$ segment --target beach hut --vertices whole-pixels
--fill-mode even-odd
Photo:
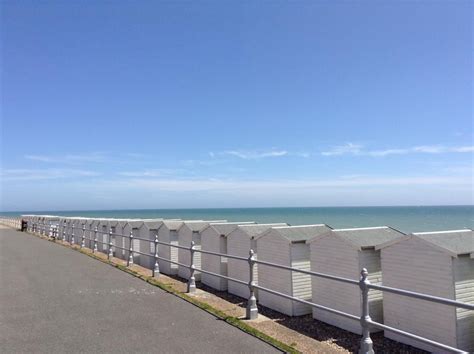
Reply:
[[[99,236],[98,237],[101,242],[101,243],[98,247],[99,251],[104,252],[102,253],[108,254],[109,248],[109,235],[110,229],[112,225],[116,225],[116,222],[112,219],[108,218],[106,219],[100,219],[99,225],[98,228],[99,232]],[[111,240],[114,245],[114,237],[112,236]]]
[[[268,231],[271,227],[288,226],[286,223],[275,223],[271,224],[265,224],[243,225],[239,226],[227,236],[227,247],[229,255],[234,255],[242,257],[248,257],[251,248],[254,252],[254,258],[257,259],[258,255],[257,243],[256,240],[258,236]],[[241,280],[247,282],[249,281],[249,266],[248,262],[231,258],[229,258],[227,268],[228,266],[227,274],[229,277]],[[228,292],[235,295],[245,298],[250,296],[248,286],[231,281],[228,281]],[[254,264],[253,282],[258,285],[258,264]],[[255,294],[258,299],[258,289],[256,289]]]
[[[48,222],[47,216],[46,215],[42,215],[41,217],[40,215],[39,221],[42,226],[42,229],[43,235],[48,236],[50,236],[50,226]]]
[[[137,219],[117,219],[117,222],[115,223],[115,227],[114,244],[117,246],[115,252],[115,258],[125,259],[128,255],[128,247],[126,241],[129,237],[129,234],[124,234],[124,229],[128,222],[136,220]]]
[[[465,229],[451,231],[420,233],[414,233],[403,239],[380,246],[382,261],[383,285],[436,296],[454,300],[474,305],[474,231]],[[408,332],[469,352],[474,352],[474,311],[470,311],[423,300],[384,292],[384,324]],[[428,351],[441,352],[439,349],[407,337],[401,336],[389,331],[385,331],[385,337]]]
[[[126,222],[122,229],[122,234],[124,235],[123,239],[124,243],[124,248],[127,250],[126,253],[127,260],[129,255],[128,251],[130,247],[129,236],[131,231],[134,237],[133,242],[133,250],[138,252],[133,253],[133,262],[136,264],[141,265],[141,263],[146,256],[140,254],[141,250],[140,249],[141,240],[139,239],[141,234],[145,228],[144,221],[138,219],[130,220]]]
[[[326,233],[332,229],[323,223],[316,225],[292,226],[276,227],[272,228],[257,238],[258,258],[259,260],[304,270],[310,270],[310,255],[309,246],[306,241],[319,235]],[[286,294],[307,301],[311,300],[311,276],[304,274],[265,265],[259,264],[258,271],[258,281],[260,286]],[[269,293],[259,289],[259,302],[260,304],[290,316],[298,316],[311,313],[311,307],[307,305],[280,297]]]
[[[153,269],[155,261],[153,256],[155,252],[155,248],[154,241],[156,235],[159,235],[159,231],[165,221],[182,221],[178,219],[160,219],[144,219],[143,223],[143,227],[138,230],[138,234],[141,239],[139,243],[139,248],[140,252],[145,253],[151,256],[142,256],[139,261],[142,266],[149,269]],[[158,245],[158,251],[160,251],[160,247],[170,247],[163,245]]]
[[[123,247],[120,243],[122,240],[121,234],[119,234],[119,230],[121,219],[110,219],[109,222],[109,228],[110,228],[112,232],[113,256],[119,258],[123,254],[123,250],[119,247]]]
[[[228,222],[224,223],[211,223],[206,228],[201,231],[201,247],[203,251],[209,251],[224,254],[228,254],[227,241],[227,236],[240,225],[255,224],[255,222]],[[202,269],[217,274],[227,276],[227,267],[228,257],[220,256],[206,254],[202,253],[201,265]],[[227,280],[213,275],[202,273],[201,276],[201,282],[215,289],[222,291],[227,290]]]
[[[74,240],[75,244],[80,244],[82,239],[83,231],[83,227],[87,227],[86,224],[88,219],[86,218],[80,217],[76,217],[73,219],[74,229]],[[71,225],[71,233],[72,231],[72,223]],[[86,235],[86,233],[84,230],[84,235]],[[56,223],[58,222],[54,222],[52,223]]]
[[[341,229],[334,229],[325,234],[317,236],[307,241],[310,247],[311,271],[357,280],[363,267],[369,271],[369,279],[372,284],[382,285],[382,277],[380,251],[375,248],[380,245],[400,239],[406,234],[389,227],[378,227]],[[360,317],[361,292],[359,286],[317,277],[312,277],[312,302]],[[313,307],[313,318],[357,334],[362,334],[359,320],[352,320],[345,317],[322,310]],[[369,295],[369,306],[371,318],[375,321],[383,323],[382,291],[370,290]]]
[[[56,237],[61,240],[63,239],[63,237],[65,230],[66,230],[65,225],[67,219],[68,218],[60,216],[58,222],[57,233]],[[38,219],[39,221],[39,218]]]
[[[181,221],[183,220],[164,220],[161,226],[158,231],[158,238],[160,242],[171,243],[169,244],[177,245],[179,244],[178,237],[178,231],[182,226],[186,222],[192,222],[196,220]],[[158,249],[158,255],[163,258],[171,261],[178,262],[178,248],[159,244]],[[165,274],[172,275],[176,275],[178,272],[178,265],[162,260],[159,261],[160,272]]]
[[[95,228],[99,226],[100,219],[92,218],[88,219],[87,219],[85,226],[86,226],[86,246],[91,249],[94,249],[95,232]],[[97,233],[97,239],[100,240],[99,237],[99,233]],[[100,248],[99,244],[97,244],[98,249]]]
[[[72,232],[74,221],[75,223],[75,218],[73,217],[69,217],[65,219],[65,233],[66,241],[69,242],[71,241]]]
[[[158,233],[159,228],[163,225],[163,219],[150,219],[144,221],[144,225],[139,231],[139,237],[150,241],[140,241],[140,252],[147,253],[153,256],[155,252],[154,243],[155,237]],[[140,261],[140,265],[149,269],[153,269],[155,260],[154,261],[154,257],[141,257]]]
[[[206,228],[211,222],[225,222],[228,220],[217,220],[213,221],[191,221],[183,224],[178,231],[178,245],[189,248],[191,245],[191,241],[195,241],[195,249],[200,250],[201,248],[201,237],[200,232]],[[178,262],[190,266],[190,253],[188,250],[178,249]],[[188,279],[190,275],[189,268],[184,266],[178,265],[178,274],[181,278]],[[194,266],[199,269],[201,268],[201,252],[195,252],[194,257]],[[198,282],[201,277],[201,273],[199,271],[195,271],[195,278]]]
[[[53,216],[48,215],[44,215],[40,217],[42,218],[41,219],[44,224],[45,230],[45,235],[50,237],[53,236],[53,230],[54,230],[57,218]]]

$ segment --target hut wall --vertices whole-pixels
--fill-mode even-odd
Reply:
[[[358,252],[350,245],[337,237],[325,237],[310,243],[311,253],[311,271],[328,274],[351,279],[358,279],[359,273],[359,263]],[[313,302],[325,306],[358,316],[360,315],[360,291],[358,286],[321,278],[317,277],[312,277],[312,286]],[[313,308],[313,317],[324,322],[349,331],[360,334],[361,332],[360,323],[320,309]]]
[[[171,230],[167,228],[164,224],[158,231],[158,235],[159,241],[178,245],[178,232],[175,230]],[[178,261],[178,250],[177,248],[164,245],[159,245],[158,250],[159,256],[168,259],[175,261]],[[178,268],[176,264],[172,264],[166,261],[160,260],[159,263],[161,273],[173,275],[177,274]]]
[[[260,260],[287,266],[290,266],[290,252],[288,240],[282,238],[273,234],[269,234],[262,237],[257,240],[258,254]],[[292,295],[292,280],[290,271],[264,265],[259,265],[259,285],[285,294]],[[259,292],[259,304],[293,317],[293,301],[269,293],[261,290]]]
[[[415,238],[411,238],[382,249],[382,268],[384,279],[384,285],[446,298],[454,300],[453,264],[451,256]],[[457,346],[456,333],[456,311],[454,307],[440,305],[432,302],[407,297],[389,293],[385,293],[383,306],[384,324],[399,329],[452,346]],[[385,337],[429,351],[440,352],[437,348],[403,336],[395,334],[389,331],[385,331]]]
[[[227,242],[226,237],[219,235],[211,226],[202,232],[201,238],[202,250],[227,254]],[[225,257],[206,254],[202,254],[201,263],[202,261],[202,269],[215,273],[223,275],[227,275],[227,258]],[[227,289],[227,280],[211,275],[202,273],[201,278],[201,282],[215,289],[223,291]]]
[[[230,254],[242,257],[248,257],[251,246],[251,240],[241,229],[237,229],[228,236],[228,249]],[[237,279],[248,282],[249,280],[249,266],[248,262],[230,258],[228,260],[228,276]],[[248,286],[230,281],[228,283],[228,292],[235,295],[245,298],[249,298],[249,291]],[[258,279],[255,278],[257,273],[256,269],[257,264],[254,265],[254,282],[257,283]]]
[[[372,284],[379,285],[383,285],[382,280],[381,255],[380,250],[367,249],[358,252],[359,256],[359,265],[358,270],[365,268],[369,271],[368,279]],[[383,291],[373,290],[369,290],[369,312],[372,319],[377,322],[383,323]],[[378,332],[378,329],[373,329],[372,332]],[[360,309],[357,314],[360,315]],[[353,278],[358,280],[358,277]]]
[[[293,243],[290,247],[291,265],[293,268],[310,271],[310,254],[309,245],[303,243]],[[311,277],[310,275],[297,272],[292,272],[292,288],[293,296],[301,299],[311,301]],[[297,302],[293,302],[293,309],[294,317],[311,313],[311,307],[307,305]]]
[[[180,246],[189,247],[191,246],[191,241],[195,241],[195,249],[200,250],[201,248],[201,233],[193,231],[185,225],[179,230],[178,235],[178,243]],[[188,250],[178,249],[178,261],[183,264],[190,265],[190,254]],[[189,268],[180,266],[178,266],[178,275],[184,279],[188,279],[190,274]],[[194,264],[196,268],[201,268],[201,262],[202,256],[200,252],[194,252]],[[201,280],[201,274],[197,269],[194,273],[197,281]]]
[[[474,304],[474,260],[468,255],[464,255],[453,259],[453,263],[455,286],[455,290],[456,300],[459,301],[470,304]],[[456,310],[457,324],[457,338],[458,348],[468,352],[474,352],[474,311],[459,308]]]

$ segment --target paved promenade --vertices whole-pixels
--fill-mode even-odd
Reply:
[[[74,251],[24,233],[0,227],[0,353],[34,352],[39,353],[104,352],[127,353],[135,352],[194,353],[269,353],[278,352],[274,348],[180,299],[121,271]]]

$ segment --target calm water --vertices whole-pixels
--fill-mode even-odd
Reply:
[[[474,206],[421,206],[417,207],[318,207],[296,208],[240,208],[218,209],[171,209],[137,210],[72,211],[57,211],[26,212],[22,213],[94,217],[121,218],[154,218],[158,217],[169,218],[216,220],[223,219],[230,221],[255,221],[260,223],[277,222],[286,222],[293,225],[325,223],[334,228],[364,227],[388,225],[405,232],[428,231],[436,231],[466,228],[474,228]],[[2,213],[6,215],[22,215],[19,213]]]

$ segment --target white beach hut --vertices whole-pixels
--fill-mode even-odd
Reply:
[[[414,233],[401,240],[380,246],[382,259],[383,285],[446,298],[474,305],[474,231],[465,229],[452,231],[420,233]],[[388,293],[384,294],[384,324],[408,332],[455,347],[468,352],[474,352],[474,311],[446,306],[424,300]],[[415,340],[395,334],[389,331],[385,331],[385,336],[391,339],[417,347],[428,351],[441,352],[441,350]]]
[[[110,225],[111,219],[100,219],[98,227],[99,232],[98,237],[98,238],[101,242],[98,246],[99,251],[104,252],[102,253],[108,254],[109,242],[109,237]]]
[[[128,251],[130,247],[129,236],[131,231],[134,237],[133,242],[133,250],[141,252],[140,245],[142,241],[137,238],[141,238],[140,234],[144,232],[145,228],[144,221],[142,220],[135,219],[127,222],[123,227],[122,231],[124,243],[124,247],[127,251],[126,250],[126,255],[128,258]],[[140,265],[146,256],[144,256],[137,252],[134,252],[133,257],[133,263]]]
[[[46,226],[44,224],[43,216],[39,215],[40,216],[37,216],[35,221],[36,223],[36,228],[38,233],[43,233],[45,229]]]
[[[70,242],[71,240],[72,233],[73,227],[74,222],[75,224],[75,217],[69,217],[65,220],[66,240],[66,241]]]
[[[115,258],[119,256],[122,250],[114,246],[121,246],[120,241],[122,241],[122,237],[120,232],[123,230],[120,225],[123,221],[123,226],[125,226],[127,221],[121,219],[107,218],[105,219],[100,219],[99,228],[98,226],[99,232],[98,237],[101,242],[103,242],[103,247],[98,249],[101,251],[108,254],[109,244],[109,234],[112,230],[111,240],[112,244],[112,253]]]
[[[122,221],[125,226],[127,221],[120,219],[108,218],[106,219],[101,219],[98,229],[99,229],[99,238],[103,243],[103,249],[98,248],[103,252],[108,254],[109,244],[109,232],[112,231],[111,239],[112,245],[112,253],[114,257],[121,258],[118,256],[122,253],[120,248],[114,246],[121,246],[120,241],[122,241],[122,237],[120,232],[123,230],[120,225]]]
[[[380,251],[375,248],[381,245],[401,239],[405,234],[397,230],[385,226],[380,227],[341,229],[335,229],[307,241],[310,246],[311,270],[317,272],[357,280],[359,279],[361,269],[366,268],[369,273],[369,279],[372,284],[382,285],[382,277]],[[312,301],[317,304],[355,315],[360,317],[361,292],[358,286],[317,277],[312,277]],[[313,317],[319,320],[354,333],[362,334],[359,320],[353,320],[313,307]],[[375,321],[383,323],[382,292],[371,290],[369,294],[369,306],[371,318]]]
[[[257,238],[258,256],[259,260],[291,267],[304,270],[310,270],[310,255],[309,246],[306,241],[319,235],[326,233],[332,229],[323,223],[316,225],[276,227],[272,228]],[[300,273],[260,264],[258,270],[259,274],[258,281],[260,286],[286,294],[304,300],[311,300],[311,276]],[[269,293],[259,289],[259,303],[269,308],[273,309],[290,316],[298,316],[311,313],[311,308],[307,305],[280,297]]]
[[[56,225],[58,222],[58,217],[53,216],[49,215],[44,215],[40,217],[45,226],[45,235],[50,236],[50,237],[53,236],[53,230],[55,230]]]
[[[82,239],[83,232],[84,232],[84,236],[86,235],[86,231],[82,229],[88,225],[86,225],[88,218],[78,217],[75,218],[74,219],[74,240],[75,244],[80,244]]]
[[[86,232],[87,237],[86,238],[86,242],[88,241],[88,245],[86,244],[88,248],[93,249],[94,249],[95,231],[96,227],[99,228],[100,219],[92,218],[91,218],[86,221],[86,228],[89,232]],[[97,238],[100,242],[99,233],[97,233]],[[98,242],[97,247],[100,250],[100,246]]]
[[[227,246],[228,254],[243,257],[248,257],[251,249],[254,251],[254,259],[258,258],[257,240],[258,236],[268,231],[271,227],[288,226],[286,223],[274,223],[272,224],[263,224],[243,225],[239,226],[227,236]],[[249,266],[248,262],[231,258],[228,258],[227,275],[232,278],[238,279],[247,282],[249,281]],[[245,298],[250,297],[248,286],[231,281],[228,281],[228,292],[235,295]],[[258,264],[254,264],[253,282],[258,285]],[[255,294],[258,299],[258,289],[255,289]]]
[[[154,240],[156,235],[160,236],[159,235],[159,230],[163,225],[165,221],[178,222],[182,221],[178,219],[158,219],[146,219],[143,221],[143,225],[138,231],[138,236],[143,240],[139,240],[139,248],[140,252],[145,253],[151,256],[143,256],[139,258],[140,265],[149,269],[153,269],[155,260],[153,256],[155,252]],[[169,248],[169,246],[162,245],[158,245],[158,253],[161,247],[165,247]]]
[[[159,241],[172,244],[177,245],[179,244],[178,237],[178,231],[182,226],[186,222],[193,222],[197,220],[164,220],[161,226],[158,231],[158,237]],[[178,262],[178,248],[159,244],[158,249],[158,255],[164,259],[168,259],[175,262]],[[172,275],[176,275],[178,272],[178,265],[162,260],[159,261],[160,272],[165,274]]]
[[[144,239],[148,239],[148,242],[140,241],[140,252],[146,253],[154,255],[155,251],[154,245],[155,235],[157,235],[159,229],[162,225],[164,220],[162,219],[150,219],[144,221],[144,227],[141,228],[139,232],[139,237]],[[154,265],[154,257],[142,257],[140,260],[140,265],[149,269],[153,269]]]
[[[211,222],[225,222],[228,220],[217,220],[213,221],[190,221],[183,224],[178,231],[178,245],[185,247],[191,247],[191,241],[195,241],[195,249],[200,250],[201,248],[201,231],[208,227]],[[178,249],[178,262],[190,266],[190,254],[188,250]],[[178,266],[178,274],[181,278],[188,279],[190,275],[189,267]],[[201,252],[195,252],[194,257],[194,266],[199,269],[201,268]],[[201,273],[198,271],[194,271],[196,281],[199,281],[201,277]]]
[[[126,234],[124,229],[128,222],[136,220],[137,219],[118,219],[115,225],[116,231],[115,229],[115,234],[114,241],[116,246],[115,255],[116,258],[125,259],[128,255],[128,241],[126,244],[126,239],[127,241],[130,233]]]
[[[217,252],[223,254],[228,254],[227,241],[227,236],[240,225],[255,224],[255,222],[228,222],[224,223],[211,223],[206,228],[201,231],[201,247],[203,251]],[[220,256],[206,254],[202,253],[201,264],[202,270],[208,271],[217,274],[227,276],[227,269],[228,257]],[[227,280],[213,275],[202,273],[201,276],[201,282],[215,289],[222,291],[227,290]]]

